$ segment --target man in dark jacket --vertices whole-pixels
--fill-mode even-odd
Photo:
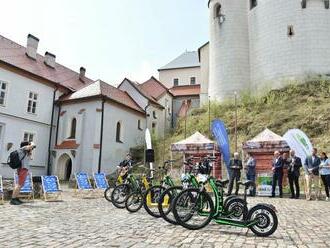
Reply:
[[[238,195],[239,187],[238,182],[240,179],[242,166],[242,162],[239,158],[239,155],[236,151],[234,154],[234,160],[233,158],[230,162],[230,180],[228,192],[228,195],[231,195],[233,187],[234,182],[235,180],[236,188],[235,194]]]
[[[274,153],[274,157],[272,163],[273,178],[272,179],[272,197],[275,197],[275,193],[276,185],[277,183],[279,187],[279,195],[281,199],[283,195],[282,185],[283,175],[283,164],[284,164],[282,156],[281,156],[279,151],[275,151]]]
[[[296,156],[295,157],[295,152],[294,150],[290,150],[290,156],[288,160],[288,177],[290,188],[291,194],[291,198],[295,198],[298,199],[300,195],[299,179],[300,175],[300,168],[302,167],[302,163],[300,158]]]

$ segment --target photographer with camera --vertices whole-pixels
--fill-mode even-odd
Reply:
[[[19,167],[17,168],[18,182],[14,190],[13,191],[12,198],[10,202],[11,205],[19,205],[23,203],[18,197],[18,196],[28,174],[28,168],[29,164],[32,159],[32,152],[36,147],[36,145],[32,142],[23,141],[20,145],[20,149],[16,150],[20,163]]]
[[[117,167],[117,176],[120,176],[125,180],[128,174],[129,169],[132,168],[133,164],[133,162],[132,157],[130,153],[127,153],[126,156],[125,160],[122,161]]]

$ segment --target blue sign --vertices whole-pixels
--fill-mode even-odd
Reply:
[[[214,136],[221,151],[227,170],[227,174],[229,177],[230,167],[230,147],[229,140],[225,125],[224,124],[221,120],[217,119],[216,119],[212,121],[211,129],[212,129],[213,136]]]

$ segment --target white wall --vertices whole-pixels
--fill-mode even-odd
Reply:
[[[196,84],[200,84],[201,80],[201,71],[200,67],[195,67],[191,68],[183,68],[179,69],[163,70],[159,71],[159,81],[161,81],[166,87],[170,88],[174,86],[173,81],[174,77],[179,79],[179,85],[190,85],[190,78],[192,77],[196,77]]]
[[[249,89],[250,74],[249,57],[249,41],[247,12],[249,0],[214,0],[210,2],[209,9],[210,50],[210,63],[209,94],[212,99],[222,100],[233,96],[235,91],[239,91]],[[214,18],[215,9],[217,4],[221,4],[222,8],[222,12],[225,16],[225,20],[220,26],[218,18]]]
[[[170,94],[166,93],[158,100],[158,103],[165,107],[166,107],[166,100],[168,103],[168,109],[164,109],[160,112],[162,112],[162,117],[163,127],[165,124],[166,131],[170,131],[168,130],[172,128],[172,121],[173,103],[173,98]],[[166,118],[165,116],[166,114]]]
[[[200,101],[200,105],[202,106],[208,102],[208,98],[209,72],[209,44],[206,45],[200,49],[200,53],[201,73],[201,84]]]
[[[307,0],[307,9],[302,9],[301,4],[301,0],[279,0],[275,1],[269,0],[259,0],[257,5],[253,10],[249,11],[249,21],[251,72],[252,90],[268,88],[277,88],[282,86],[286,83],[286,79],[291,79],[300,78],[315,74],[330,74],[330,14],[330,9],[325,9],[323,0]],[[287,31],[288,25],[293,25],[294,31],[294,36],[288,38]]]
[[[108,172],[113,172],[120,161],[124,159],[127,152],[129,152],[129,149],[138,145],[144,145],[145,127],[145,115],[124,108],[117,105],[107,103],[105,106],[104,119],[103,147],[102,154],[102,171]],[[122,143],[116,142],[116,126],[118,121],[122,122],[121,123],[122,139]],[[138,120],[142,121],[141,122],[141,126],[142,130],[138,130]]]
[[[59,131],[62,137],[66,137],[63,134],[70,125],[70,121],[74,116],[77,120],[76,142],[80,145],[76,150],[76,156],[72,157],[71,149],[56,149],[57,153],[56,162],[58,162],[63,153],[68,154],[72,160],[72,176],[79,171],[84,171],[90,174],[98,170],[99,152],[101,150],[93,145],[100,145],[101,112],[96,110],[101,110],[102,106],[101,100],[97,99],[92,101],[76,103],[62,106],[62,111],[67,111],[60,119],[61,127]],[[130,148],[144,143],[145,117],[143,113],[140,114],[136,112],[109,102],[105,102],[103,136],[102,163],[102,172],[110,173],[114,171],[116,167],[125,157]],[[116,142],[116,125],[119,120],[122,125],[122,143]],[[54,173],[62,170],[58,167],[60,163],[56,163]],[[141,120],[141,126],[142,130],[138,130],[138,120]],[[67,139],[61,137],[58,144]],[[85,111],[80,110],[85,109]]]
[[[47,170],[47,165],[50,124],[52,111],[53,97],[54,90],[52,87],[22,76],[16,73],[0,68],[0,80],[4,81],[8,83],[6,102],[6,106],[0,106],[0,123],[4,124],[4,129],[0,145],[0,174],[6,177],[12,177],[14,171],[6,165],[7,159],[10,152],[18,148],[23,138],[24,131],[35,133],[37,148],[34,152],[31,170],[34,175],[38,175],[45,174]],[[38,94],[37,112],[34,114],[27,113],[28,95],[30,90]],[[7,143],[13,143],[13,147],[7,152]],[[62,93],[58,92],[57,97]],[[56,116],[54,116],[54,120],[56,120]]]
[[[56,173],[61,170],[59,167],[58,161],[63,153],[67,153],[72,159],[72,174],[79,171],[84,170],[87,168],[90,172],[97,171],[97,162],[99,150],[93,148],[93,144],[99,144],[101,112],[97,112],[97,109],[101,109],[101,100],[96,100],[94,101],[89,101],[62,105],[61,112],[66,112],[60,116],[58,135],[58,140],[57,144],[59,145],[68,138],[69,131],[71,127],[71,120],[75,117],[77,121],[76,130],[76,143],[80,145],[76,150],[76,155],[74,158],[71,153],[71,149],[54,149],[56,152],[56,157],[54,161],[53,173]]]

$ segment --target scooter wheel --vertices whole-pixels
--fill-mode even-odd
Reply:
[[[261,204],[259,204],[250,209],[249,213],[248,214],[248,220],[251,221],[256,221],[255,225],[250,226],[251,231],[258,236],[262,237],[266,237],[269,236],[275,232],[277,228],[278,224],[278,220],[277,216],[275,212],[271,207]]]

